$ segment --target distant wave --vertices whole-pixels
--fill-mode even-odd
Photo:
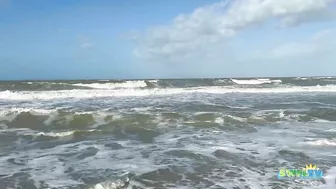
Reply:
[[[318,92],[329,93],[331,92],[336,93],[336,85],[330,85],[322,86],[316,85],[318,86],[311,86],[301,87],[297,86],[289,87],[256,88],[245,88],[223,87],[219,86],[203,87],[179,88],[164,88],[144,89],[140,90],[136,88],[109,90],[96,89],[94,90],[79,89],[69,90],[47,91],[0,91],[0,99],[5,100],[50,100],[71,98],[82,99],[89,98],[112,97],[139,96],[147,96],[170,95],[188,93],[209,93],[214,94],[237,93],[297,93]]]
[[[38,81],[34,82],[0,82],[0,91],[8,90],[17,91],[41,91],[41,90],[45,91],[60,90],[83,89],[111,89],[144,88],[148,87],[149,88],[156,87],[157,80],[152,80],[148,81],[142,80],[117,81],[100,80],[94,81],[87,81],[83,80],[85,81],[81,81],[73,82],[75,81],[45,82]]]
[[[74,86],[86,87],[90,88],[99,89],[108,89],[125,88],[138,88],[147,87],[147,85],[145,81],[124,81],[126,82],[118,83],[98,83],[84,84],[80,83],[76,84],[71,84]]]
[[[234,83],[242,85],[256,85],[265,84],[276,83],[280,83],[283,81],[279,80],[263,79],[257,79],[243,80],[231,79]]]
[[[198,88],[207,87],[232,87],[243,88],[254,87],[259,88],[268,87],[266,88],[274,87],[274,88],[290,86],[294,87],[314,86],[321,85],[323,86],[336,84],[336,79],[331,77],[326,77],[322,79],[307,77],[299,77],[295,78],[257,78],[245,79],[241,78],[231,79],[169,79],[143,80],[92,80],[70,81],[36,81],[0,82],[0,91],[51,91],[74,90],[104,90],[141,89],[164,89],[171,88],[172,90],[177,89],[200,87]]]
[[[305,77],[298,77],[294,78],[294,80],[307,80],[309,78]]]
[[[328,76],[329,77],[315,77],[315,79],[332,79],[336,77],[332,77]]]

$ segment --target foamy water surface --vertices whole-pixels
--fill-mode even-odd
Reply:
[[[47,189],[51,188],[82,189],[131,188],[136,189],[173,189],[195,189],[248,188],[252,189],[285,188],[316,188],[335,189],[336,168],[336,79],[329,77],[310,78],[249,78],[174,80],[145,80],[123,81],[102,80],[98,81],[46,81],[0,82],[0,188]],[[277,180],[277,173],[281,168],[302,169],[307,164],[316,164],[324,173],[323,180]]]

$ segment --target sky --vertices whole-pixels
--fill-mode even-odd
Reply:
[[[27,79],[117,79],[156,78],[255,77],[320,76],[336,76],[336,0],[194,0],[190,1],[172,0],[167,1],[147,0],[59,0],[55,1],[37,0],[0,0],[0,80]]]

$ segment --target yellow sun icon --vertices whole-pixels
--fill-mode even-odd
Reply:
[[[314,165],[310,164],[308,166],[307,164],[305,168],[302,168],[307,171],[310,170],[318,170],[320,169],[316,166],[318,165]]]

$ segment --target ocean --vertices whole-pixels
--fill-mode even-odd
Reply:
[[[298,77],[292,78],[181,79],[135,80],[26,81],[0,81],[0,189],[101,189],[121,188],[144,189],[247,189],[315,188],[336,189],[336,77]],[[322,179],[278,179],[279,169],[301,169],[309,164],[316,165],[323,173]]]

